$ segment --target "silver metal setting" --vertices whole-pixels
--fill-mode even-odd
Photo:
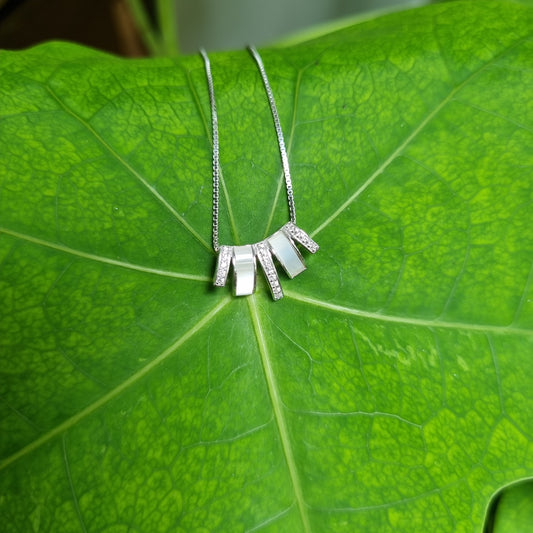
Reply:
[[[259,261],[274,300],[280,300],[283,296],[283,292],[278,274],[272,255],[274,256],[290,278],[295,277],[306,269],[304,261],[290,232],[284,226],[266,239],[252,245],[236,246],[220,246],[217,268],[214,285],[220,287],[226,285],[230,262],[233,266],[234,272],[234,295],[239,296],[250,295],[255,291],[256,281],[256,261]],[[290,231],[304,241],[304,236],[309,240],[305,243],[312,249],[311,253],[315,253],[320,247],[301,229],[294,225]]]
[[[261,76],[270,107],[276,133],[282,165],[289,211],[289,222],[265,240],[252,245],[237,246],[219,245],[219,185],[221,172],[219,155],[220,153],[217,109],[210,61],[204,49],[200,51],[204,62],[210,102],[212,127],[212,246],[218,257],[214,285],[218,287],[225,287],[231,264],[234,270],[234,292],[236,296],[247,295],[254,293],[256,282],[256,260],[258,260],[264,273],[274,300],[279,300],[284,296],[272,255],[274,256],[291,279],[306,269],[302,256],[296,245],[298,243],[313,254],[320,248],[305,231],[296,226],[296,214],[294,197],[287,152],[278,112],[273,94],[262,59],[254,47],[249,47],[249,51],[255,61]]]
[[[233,250],[231,246],[221,246],[219,250],[216,273],[215,278],[214,285],[218,287],[222,287],[225,285],[229,271],[233,255]]]
[[[319,250],[319,245],[303,230],[299,228],[292,222],[288,222],[282,227],[282,231],[285,233],[291,238],[300,244],[311,253],[315,253]]]
[[[266,279],[270,288],[273,299],[278,300],[283,297],[283,292],[277,272],[271,255],[271,251],[267,241],[262,241],[254,245],[254,250],[256,255],[263,270]]]

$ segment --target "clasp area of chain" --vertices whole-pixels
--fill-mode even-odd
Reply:
[[[258,260],[262,269],[274,300],[280,300],[284,295],[274,262],[274,256],[290,278],[295,277],[306,269],[303,257],[295,244],[300,244],[311,253],[315,253],[319,248],[318,244],[310,238],[308,234],[292,222],[288,222],[280,229],[264,240],[252,245],[236,246],[220,245],[214,282],[214,286],[221,287],[225,286],[231,266],[233,266],[234,278],[233,288],[235,296],[241,296],[253,294],[256,284],[256,266]]]

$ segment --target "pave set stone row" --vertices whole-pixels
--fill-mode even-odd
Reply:
[[[258,258],[270,288],[274,300],[278,300],[283,297],[283,293],[276,269],[273,261],[268,243],[266,241],[262,241],[253,246],[257,258]]]
[[[318,244],[310,238],[308,234],[304,231],[298,227],[292,222],[288,222],[282,229],[291,237],[303,246],[310,252],[314,254],[319,248]]]
[[[231,246],[222,245],[219,250],[217,270],[215,279],[214,284],[216,286],[224,286],[226,282],[227,277],[232,259],[233,255],[233,250]]]
[[[214,285],[218,287],[225,286],[231,265],[234,271],[234,293],[238,296],[251,294],[255,291],[256,277],[256,259],[258,259],[267,281],[274,300],[278,300],[284,297],[277,271],[273,259],[273,255],[291,279],[306,269],[303,259],[295,243],[300,244],[310,252],[315,253],[319,248],[318,244],[310,238],[308,234],[292,222],[288,222],[279,230],[266,239],[253,245],[235,246],[220,246]]]

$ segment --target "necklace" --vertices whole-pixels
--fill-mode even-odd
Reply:
[[[213,155],[212,237],[213,249],[218,255],[214,284],[217,288],[225,286],[231,265],[234,272],[234,293],[237,297],[254,293],[256,282],[256,259],[260,263],[274,300],[279,300],[284,296],[273,258],[274,256],[291,279],[306,269],[302,255],[296,245],[299,244],[313,254],[319,249],[318,244],[303,230],[296,225],[296,212],[288,159],[283,134],[275,101],[261,57],[253,46],[248,49],[256,63],[260,73],[268,99],[276,132],[282,164],[289,210],[289,221],[281,228],[265,239],[255,244],[237,246],[219,245],[219,183],[220,175],[218,119],[210,61],[204,49],[200,51],[204,62],[211,108]]]

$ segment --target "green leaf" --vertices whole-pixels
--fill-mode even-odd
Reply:
[[[496,533],[526,533],[530,530],[533,523],[533,485],[531,482],[521,483],[507,488],[497,498],[493,503],[494,507],[494,524],[491,532]]]
[[[533,476],[531,373],[533,338],[533,93],[532,10],[516,3],[447,3],[385,16],[295,46],[263,52],[289,146],[299,224],[322,245],[316,256],[307,257],[308,271],[293,280],[282,279],[286,297],[274,304],[262,280],[254,297],[232,298],[230,288],[212,290],[210,128],[205,76],[200,57],[127,61],[73,45],[55,43],[0,55],[0,305],[1,413],[0,514],[5,532],[354,531],[481,531],[490,497],[507,484]],[[277,146],[265,94],[252,59],[244,51],[213,55],[224,181],[221,220],[221,243],[256,242],[288,220]]]

